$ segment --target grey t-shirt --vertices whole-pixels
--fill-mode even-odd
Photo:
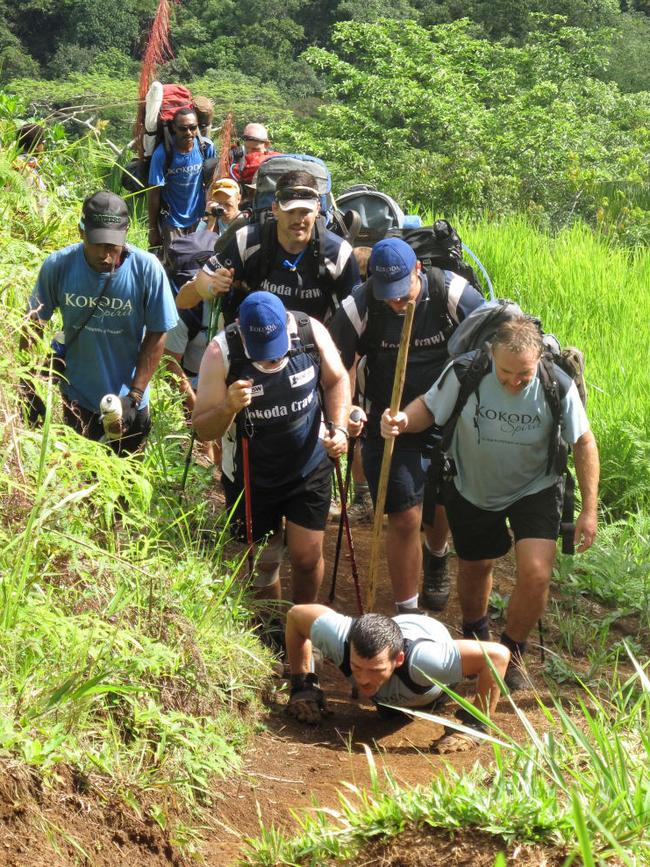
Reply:
[[[205,302],[202,306],[202,327],[190,342],[189,340],[189,329],[184,320],[180,317],[174,328],[166,334],[165,346],[168,351],[183,355],[183,368],[192,373],[198,373],[203,355],[208,343],[207,335],[210,316],[210,305]]]
[[[431,639],[419,643],[414,649],[410,658],[409,675],[415,683],[425,686],[435,680],[446,685],[452,685],[462,680],[462,669],[460,653],[450,634],[444,625],[432,618],[415,614],[402,614],[393,618],[406,638],[413,640],[420,638]],[[343,663],[345,644],[354,619],[329,610],[313,623],[311,630],[311,641],[323,654],[338,666]],[[406,707],[415,707],[427,705],[441,694],[442,690],[436,685],[424,694],[413,693],[394,673],[373,697],[377,702]]]
[[[514,395],[504,390],[492,370],[480,382],[478,408],[476,394],[471,394],[458,419],[450,447],[457,471],[454,484],[461,495],[479,508],[494,511],[505,509],[515,501],[549,487],[557,481],[557,473],[547,474],[548,448],[552,430],[552,415],[540,380],[537,375],[522,392]],[[424,396],[424,401],[439,426],[443,425],[452,413],[460,388],[458,377],[447,368]],[[575,384],[571,384],[562,402],[561,423],[563,438],[572,445],[589,429],[589,423]]]

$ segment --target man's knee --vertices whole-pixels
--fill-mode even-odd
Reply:
[[[415,506],[403,511],[390,513],[389,512],[388,519],[390,529],[396,532],[405,534],[415,532],[419,534],[420,530],[422,513],[421,506]]]
[[[253,586],[258,589],[266,588],[274,584],[279,580],[283,549],[283,538],[281,532],[272,537],[263,550],[259,557],[254,571]]]
[[[322,557],[322,546],[311,546],[306,549],[302,548],[297,551],[290,551],[291,563],[293,569],[303,573],[311,572],[319,567]]]
[[[493,567],[494,559],[476,560],[471,560],[473,561],[458,559],[458,574],[459,578],[466,582],[470,583],[475,582],[479,583],[485,581],[489,576]]]
[[[517,570],[516,583],[520,586],[532,591],[539,592],[546,592],[550,584],[552,573],[552,567],[545,560],[528,560],[522,563],[517,562]]]

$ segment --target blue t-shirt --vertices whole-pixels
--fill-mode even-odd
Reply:
[[[169,211],[164,221],[175,227],[186,228],[199,222],[204,215],[206,198],[202,172],[204,159],[199,144],[199,139],[195,138],[192,150],[186,153],[180,152],[173,146],[169,166],[166,171],[167,157],[163,143],[159,144],[152,155],[149,173],[149,186],[164,187],[163,198]],[[205,159],[215,157],[214,145],[209,140],[203,139],[207,144],[205,151]]]
[[[459,649],[444,625],[433,618],[415,614],[402,614],[393,618],[405,638],[412,640],[423,638],[428,640],[420,642],[414,649],[410,658],[409,675],[416,684],[423,686],[431,685],[431,689],[423,694],[413,692],[394,674],[384,683],[373,697],[375,701],[402,707],[425,706],[442,694],[441,688],[432,684],[433,680],[451,686],[462,680],[462,664]],[[313,645],[337,666],[343,664],[345,644],[353,623],[353,619],[333,611],[329,611],[316,619],[312,625],[310,636]]]
[[[32,309],[38,308],[38,319],[49,320],[57,307],[61,310],[66,341],[66,377],[69,381],[62,384],[64,395],[95,413],[103,396],[109,393],[124,395],[130,388],[145,330],[153,332],[167,332],[176,324],[178,317],[169,282],[160,262],[152,254],[133,247],[126,247],[124,261],[114,272],[108,290],[101,294],[111,274],[96,272],[86,263],[82,242],[52,253],[42,264],[30,302]],[[96,308],[77,337],[73,338],[93,307]],[[148,403],[148,388],[142,402],[142,407]]]
[[[538,375],[519,394],[511,394],[500,384],[494,372],[490,371],[481,381],[478,390],[478,409],[476,393],[471,394],[457,421],[449,451],[456,465],[455,486],[462,496],[481,509],[498,512],[520,499],[550,487],[559,479],[555,472],[547,473],[548,448],[552,430],[552,415]],[[424,396],[424,401],[438,425],[444,425],[453,411],[461,384],[453,370],[446,369],[440,378]],[[561,404],[561,426],[563,438],[572,446],[589,428],[589,424],[575,385],[572,381]],[[558,377],[567,376],[558,370]]]

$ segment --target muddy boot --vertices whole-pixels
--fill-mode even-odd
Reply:
[[[508,647],[511,653],[511,658],[505,673],[504,681],[509,690],[513,692],[532,688],[532,683],[526,672],[523,656],[526,646],[526,642],[517,642],[513,640],[504,632],[501,636],[500,643]]]
[[[367,489],[361,493],[355,492],[354,500],[347,510],[348,519],[350,524],[372,524],[374,517],[374,510],[371,496]]]
[[[423,543],[423,580],[422,601],[427,608],[434,611],[442,611],[446,606],[450,593],[450,582],[448,568],[449,553],[439,556],[433,555]]]

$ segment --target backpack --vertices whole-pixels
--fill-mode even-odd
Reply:
[[[446,220],[440,219],[431,226],[426,226],[415,228],[400,228],[390,229],[387,233],[386,237],[399,237],[411,246],[419,260],[425,268],[437,267],[460,275],[479,291],[483,294],[483,289],[473,269],[463,258],[464,247],[458,234],[452,225]]]
[[[255,151],[248,153],[244,153],[235,161],[230,165],[229,172],[230,176],[242,186],[253,184],[254,177],[262,163],[271,157],[281,155],[280,152],[271,150],[263,152]]]
[[[568,466],[570,447],[562,437],[561,426],[562,402],[572,382],[575,384],[584,406],[587,398],[584,374],[584,358],[582,352],[574,347],[561,348],[558,339],[550,334],[544,334],[540,319],[530,316],[542,333],[545,348],[540,361],[538,373],[546,401],[551,412],[553,432],[549,440],[547,459],[547,474],[552,471],[565,476],[565,485],[561,527],[563,553],[573,554],[573,526],[575,482]],[[487,303],[476,309],[460,324],[448,343],[449,354],[454,360],[440,378],[437,388],[441,388],[446,377],[452,369],[460,382],[459,394],[450,416],[442,427],[438,447],[441,454],[448,452],[459,417],[471,394],[476,394],[478,407],[480,382],[493,366],[488,344],[502,323],[523,315],[520,307],[514,302],[505,300]],[[448,461],[447,479],[455,474],[454,462]],[[557,376],[558,367],[564,376]]]
[[[176,238],[171,243],[168,250],[169,274],[174,295],[178,294],[178,290],[186,282],[192,279],[198,271],[213,254],[215,243],[218,237],[216,233],[205,230]],[[188,343],[190,343],[203,328],[202,320],[203,314],[203,300],[192,308],[179,310],[178,314],[188,328]]]
[[[359,219],[358,224],[353,240],[354,246],[371,246],[376,242],[386,237],[391,229],[401,229],[407,225],[412,227],[421,225],[420,218],[415,215],[406,215],[394,199],[388,195],[379,191],[373,185],[357,184],[343,191],[337,198],[336,203],[339,210],[346,213],[350,211],[356,213]],[[350,240],[347,232],[343,235]]]
[[[302,353],[306,353],[310,355],[316,365],[320,365],[320,352],[313,331],[309,315],[300,312],[290,311],[294,317],[297,328],[297,336],[293,339],[288,354],[290,356]],[[226,327],[225,332],[229,357],[229,369],[226,381],[227,386],[238,380],[244,367],[250,360],[246,355],[237,323],[232,323]]]
[[[172,84],[162,84],[155,80],[147,91],[144,126],[140,139],[136,144],[136,148],[140,154],[129,161],[122,174],[122,186],[131,193],[136,193],[148,187],[149,167],[153,153],[157,146],[162,143],[166,153],[165,174],[171,163],[172,156],[173,134],[170,127],[174,114],[181,108],[194,108],[191,92],[184,85]],[[199,135],[198,141],[202,159],[206,160],[208,140]]]

